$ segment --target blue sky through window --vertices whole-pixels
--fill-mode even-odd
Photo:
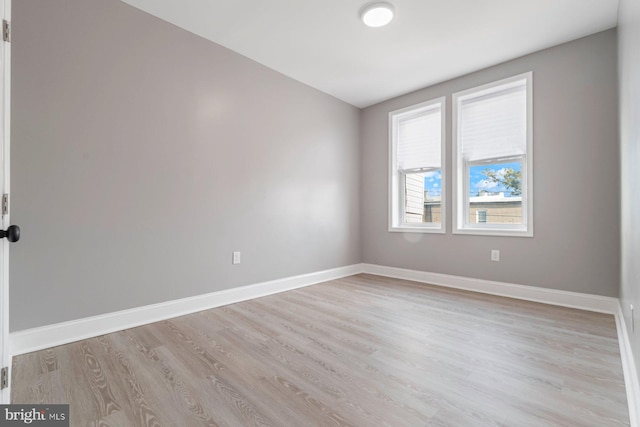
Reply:
[[[436,171],[425,172],[424,185],[424,189],[429,192],[430,196],[441,196],[441,186],[442,180],[441,169]]]
[[[510,196],[510,191],[502,185],[488,180],[482,173],[485,169],[495,170],[498,174],[502,171],[511,168],[517,171],[521,171],[521,162],[507,162],[509,163],[486,164],[470,167],[470,195],[474,196],[478,195],[479,191],[484,190],[491,192],[505,192],[505,196]],[[428,191],[431,196],[439,196],[441,191],[442,183],[442,179],[441,170],[425,172],[424,185],[424,189]]]
[[[498,175],[506,169],[511,168],[517,171],[521,171],[521,162],[507,162],[509,163],[486,164],[470,167],[470,196],[477,196],[480,190],[485,190],[489,192],[505,192],[505,196],[510,196],[510,191],[500,184],[489,180],[481,172],[487,169],[495,170]]]

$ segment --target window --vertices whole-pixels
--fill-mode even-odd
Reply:
[[[389,231],[432,232],[445,233],[445,220],[444,161],[445,157],[444,144],[444,97],[393,112],[389,114],[390,144],[390,153],[389,194],[390,198]]]
[[[487,223],[487,210],[476,210],[476,223]]]
[[[532,215],[532,99],[532,72],[454,94],[453,99],[454,133],[453,144],[454,233],[518,236],[533,236]]]

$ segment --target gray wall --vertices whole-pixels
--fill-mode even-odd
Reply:
[[[424,89],[365,109],[361,116],[361,160],[362,210],[361,241],[364,262],[446,274],[609,296],[618,296],[620,242],[619,209],[619,182],[616,30],[611,30],[555,47]],[[533,71],[534,121],[534,238],[451,235],[451,185],[447,189],[448,214],[447,235],[387,232],[388,112],[441,96],[447,96],[447,181],[451,183],[451,93],[528,71]],[[501,249],[501,262],[490,262],[490,249]]]
[[[621,161],[621,199],[622,203],[621,222],[621,286],[620,295],[623,312],[635,359],[636,366],[640,369],[640,166],[640,3],[636,0],[620,0],[619,11],[619,82]],[[630,304],[634,305],[636,332],[632,331]]]
[[[248,59],[115,0],[13,1],[12,126],[12,221],[22,227],[22,240],[11,247],[10,282],[12,331],[55,323],[360,262],[359,231],[359,110],[264,67]],[[233,250],[242,250],[242,265],[230,265]]]
[[[23,228],[23,239],[11,249],[11,331],[25,329],[364,261],[378,264],[617,297],[620,249],[616,48],[616,32],[612,30],[553,48],[406,95],[361,111],[216,45],[115,0],[21,0],[13,4],[12,161],[12,220]],[[451,222],[445,235],[389,233],[387,227],[387,112],[446,94],[450,130],[450,93],[530,70],[534,71],[535,238],[509,238],[451,235]],[[629,220],[638,207],[626,206],[626,231],[635,233],[622,248],[625,259],[637,258],[637,227]],[[638,271],[628,262],[623,278],[623,296],[637,300]],[[637,93],[637,55],[626,71],[628,85]],[[638,142],[630,117],[622,140]],[[242,250],[242,265],[231,266],[231,251]],[[501,263],[490,262],[489,249],[501,249]],[[623,43],[623,59],[632,53]],[[448,133],[448,163],[452,152]]]

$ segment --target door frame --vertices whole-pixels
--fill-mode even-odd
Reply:
[[[10,117],[11,47],[10,41],[0,40],[0,91],[2,98],[0,105],[0,149],[1,153],[0,166],[0,180],[2,184],[0,188],[1,194],[10,194]],[[9,242],[3,238],[0,242],[0,367],[7,367],[9,380],[7,388],[0,390],[0,404],[8,404],[10,400],[11,380],[11,356],[9,344]],[[11,22],[11,0],[0,0],[0,27],[3,21]],[[10,211],[0,219],[0,224],[4,230],[10,225]],[[5,30],[0,28],[0,32]]]

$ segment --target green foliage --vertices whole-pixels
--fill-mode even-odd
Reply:
[[[512,168],[508,168],[504,169],[504,173],[498,173],[498,171],[487,168],[481,173],[486,177],[487,181],[496,183],[504,186],[506,190],[510,191],[512,196],[519,196],[522,192],[521,171],[517,171]]]

